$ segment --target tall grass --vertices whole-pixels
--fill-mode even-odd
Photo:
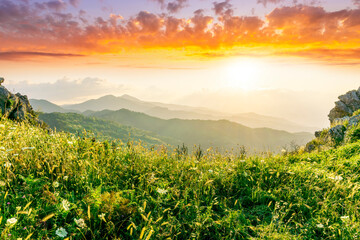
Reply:
[[[103,142],[93,142],[91,138],[80,138],[62,133],[48,134],[45,130],[22,123],[0,120],[0,230],[2,239],[147,239],[354,239],[358,239],[360,230],[359,218],[360,198],[360,142],[318,153],[291,154],[286,156],[250,157],[218,153],[210,149],[191,154],[184,151],[169,152],[166,148],[147,149],[140,145]]]

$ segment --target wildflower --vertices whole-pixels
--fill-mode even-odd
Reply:
[[[56,181],[54,182],[53,183],[53,187],[55,188],[59,187],[59,183]]]
[[[69,211],[70,207],[70,204],[65,198],[62,202],[62,207],[63,207],[65,211]]]
[[[168,191],[164,189],[158,188],[157,191],[159,194],[166,194]]]
[[[7,202],[7,205],[10,205],[10,202]]]
[[[62,238],[65,238],[67,235],[68,234],[66,230],[62,227],[61,227],[57,229],[55,233],[56,233],[56,235]]]
[[[14,158],[16,156],[19,156],[19,154],[13,154]]]
[[[0,147],[0,151],[1,150],[5,151],[6,150],[5,147]]]
[[[6,162],[4,165],[4,167],[9,168],[10,168],[12,164],[10,162]]]
[[[22,150],[31,150],[35,149],[35,147],[23,147]]]
[[[63,178],[66,182],[68,180],[68,176],[64,176]]]
[[[209,173],[213,173],[213,170],[209,169],[208,171]]]
[[[68,144],[72,145],[74,143],[72,141],[68,141]]]
[[[12,130],[15,130],[17,128],[14,127],[12,127],[8,129]]]
[[[324,225],[320,223],[316,225],[318,228],[324,228]]]
[[[328,177],[331,179],[336,181],[340,181],[344,179],[340,176],[336,176],[334,177]]]
[[[340,219],[344,222],[349,220],[349,216],[341,216]]]
[[[2,187],[6,185],[7,184],[3,181],[0,181],[0,186]]]
[[[5,128],[5,125],[1,124],[0,123],[0,128]]]
[[[99,218],[105,221],[105,213],[101,213],[103,214],[98,215]]]
[[[288,151],[286,149],[282,149],[281,151],[282,153],[286,153]]]
[[[17,220],[16,218],[11,218],[7,220],[7,225],[11,226],[15,224],[16,224]]]
[[[245,160],[240,160],[241,163],[245,163],[247,161]]]
[[[6,152],[10,152],[14,150],[15,149],[10,149],[6,150]]]
[[[77,219],[75,218],[74,220],[77,225],[81,228],[83,229],[87,227],[86,223],[85,223],[84,219],[80,218],[81,219]]]

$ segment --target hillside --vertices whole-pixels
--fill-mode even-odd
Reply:
[[[263,127],[292,132],[313,132],[319,128],[306,126],[281,118],[279,118],[252,113],[228,114],[219,112],[204,108],[185,106],[184,105],[168,104],[157,102],[151,102],[143,101],[134,97],[127,95],[117,97],[112,95],[108,95],[99,98],[90,100],[77,104],[58,106],[48,101],[31,99],[30,101],[35,109],[39,109],[43,112],[47,113],[56,112],[81,112],[94,111],[128,109],[132,111],[144,113],[151,116],[167,120],[176,118],[180,119],[191,120],[195,119],[202,120],[218,120],[225,119],[253,128],[263,128]]]
[[[130,111],[125,109],[116,111],[104,110],[104,111],[89,113],[89,115],[98,118],[114,121],[118,123],[153,132],[161,136],[176,139],[184,143],[189,146],[195,145],[200,145],[205,148],[212,147],[217,147],[227,149],[235,148],[240,145],[244,145],[254,150],[263,151],[265,150],[278,151],[282,149],[284,145],[288,145],[293,141],[300,145],[304,144],[313,138],[312,134],[306,133],[300,133],[292,134],[287,132],[264,128],[252,129],[242,125],[225,120],[214,121],[206,120],[187,120],[175,119],[165,120],[149,116],[145,114]]]
[[[360,197],[357,185],[360,153],[360,141],[349,143],[341,147],[321,152],[305,153],[296,153],[280,156],[256,156],[248,158],[229,154],[223,155],[213,150],[207,151],[202,155],[177,152],[168,152],[164,149],[146,150],[140,146],[126,145],[110,145],[106,142],[94,142],[90,139],[62,133],[49,134],[44,130],[25,123],[16,123],[2,118],[0,122],[0,152],[1,156],[0,181],[0,202],[2,206],[0,228],[2,239],[61,239],[67,237],[74,239],[191,239],[207,240],[214,239],[354,239],[360,226],[358,209]]]
[[[49,114],[40,114],[38,118],[50,126],[49,127],[58,131],[62,131],[77,134],[82,134],[84,130],[92,132],[98,140],[116,140],[118,139],[124,142],[133,141],[137,142],[141,141],[146,145],[157,145],[166,144],[165,141],[169,142],[169,140],[164,138],[162,141],[156,134],[142,130],[127,126],[122,125],[118,123],[94,118],[86,117],[82,115],[74,113],[51,113]]]

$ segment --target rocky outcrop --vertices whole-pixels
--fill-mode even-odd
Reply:
[[[22,95],[19,93],[13,94],[9,91],[3,86],[1,85],[4,81],[4,79],[0,77],[0,108],[1,114],[0,116],[8,118],[12,120],[23,121],[28,121],[32,123],[36,123],[40,125],[44,125],[37,117],[26,95]]]
[[[343,125],[338,125],[329,129],[329,134],[331,138],[336,144],[340,143],[344,139],[346,130],[347,130],[345,126]]]
[[[333,123],[336,119],[341,118],[348,116],[352,116],[354,112],[360,109],[360,88],[357,90],[350,91],[344,95],[340,96],[338,101],[335,103],[335,107],[331,110],[328,116],[331,123]]]

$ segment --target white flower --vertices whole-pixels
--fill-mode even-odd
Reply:
[[[69,200],[68,202],[65,198],[62,202],[62,207],[63,207],[65,211],[69,211],[70,207],[70,205]]]
[[[282,153],[286,153],[288,151],[286,149],[282,149],[281,151]]]
[[[10,152],[14,150],[13,149],[10,149],[6,150],[6,152]]]
[[[0,150],[4,150],[5,151],[6,150],[5,147],[0,147]]]
[[[65,238],[67,235],[68,234],[66,230],[62,227],[61,227],[57,229],[55,233],[56,233],[56,235],[62,238]]]
[[[159,194],[166,194],[168,191],[164,189],[158,188],[157,191]]]
[[[7,184],[3,181],[0,181],[0,186],[2,187],[6,185]]]
[[[35,147],[23,147],[22,150],[31,150],[35,149]]]
[[[208,171],[209,173],[213,173],[213,170],[209,169]]]
[[[336,181],[340,181],[344,179],[340,176],[336,176],[334,177],[328,177],[331,179]]]
[[[7,220],[7,225],[13,226],[12,225],[16,224],[17,220],[16,218],[11,218]]]
[[[86,223],[85,223],[84,219],[80,218],[81,219],[77,219],[75,218],[74,220],[77,225],[81,228],[83,229],[87,227]]]
[[[53,183],[53,187],[55,188],[59,187],[59,183],[56,181],[54,182]]]
[[[324,228],[324,225],[320,223],[316,225],[318,228]]]
[[[68,141],[68,144],[72,145],[74,143],[72,141]]]
[[[12,164],[10,162],[6,162],[4,165],[4,167],[8,168],[11,167]]]
[[[247,161],[245,160],[240,160],[241,163],[245,163]]]
[[[12,130],[15,130],[17,128],[14,127],[12,127],[8,129]]]
[[[0,123],[0,128],[5,128],[5,125],[1,124]]]
[[[342,216],[339,218],[343,221],[348,221],[349,220],[349,216]]]

